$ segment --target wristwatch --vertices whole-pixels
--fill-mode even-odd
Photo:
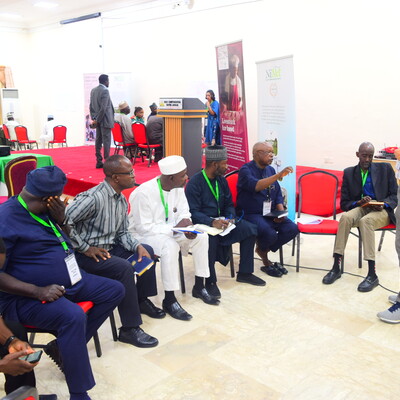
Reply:
[[[13,335],[9,337],[5,342],[3,346],[4,346],[4,348],[8,349],[8,348],[12,342],[13,340],[18,339],[16,336]]]

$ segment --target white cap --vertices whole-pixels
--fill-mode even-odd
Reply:
[[[163,158],[158,163],[158,165],[160,170],[163,175],[172,175],[180,172],[187,168],[186,162],[185,161],[183,157],[175,155],[174,155]]]

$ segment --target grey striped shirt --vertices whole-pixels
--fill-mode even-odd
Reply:
[[[109,250],[115,245],[119,245],[130,251],[135,252],[139,242],[133,238],[131,234],[128,230],[128,217],[127,213],[128,207],[127,202],[124,195],[116,193],[115,191],[107,181],[104,181],[88,191],[80,193],[66,209],[66,218],[71,227],[70,237],[75,250],[83,253],[87,251],[90,246],[99,247]]]

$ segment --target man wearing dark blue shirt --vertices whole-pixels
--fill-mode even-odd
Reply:
[[[207,292],[218,299],[221,295],[216,283],[215,261],[219,261],[226,265],[229,259],[226,251],[232,243],[240,242],[240,255],[239,270],[236,281],[264,287],[265,281],[254,275],[254,247],[257,231],[254,225],[244,220],[237,221],[230,190],[224,175],[227,169],[227,152],[225,146],[216,145],[205,148],[206,168],[193,176],[187,184],[186,192],[193,223],[205,224],[220,229],[226,229],[231,222],[236,222],[236,227],[225,236],[209,236],[209,261],[210,277],[205,279]]]
[[[238,208],[244,212],[244,218],[256,225],[258,230],[256,251],[262,259],[264,265],[261,269],[269,275],[279,277],[288,272],[284,267],[277,263],[273,263],[269,260],[267,255],[269,251],[275,252],[283,245],[296,237],[299,231],[296,224],[286,217],[271,217],[266,215],[273,211],[284,211],[283,198],[280,186],[277,181],[293,171],[292,167],[286,167],[277,174],[271,165],[274,155],[272,146],[265,142],[258,142],[253,147],[253,160],[243,165],[239,172],[238,185],[238,195],[237,200],[238,204]]]
[[[57,332],[57,340],[44,350],[63,368],[70,393],[70,400],[91,400],[86,392],[95,385],[86,344],[122,299],[124,295],[124,288],[120,282],[88,274],[78,268],[68,236],[62,230],[64,218],[65,204],[59,199],[66,181],[66,175],[55,165],[32,170],[27,176],[26,185],[19,196],[14,196],[0,206],[0,235],[4,240],[7,249],[5,266],[0,270],[0,312],[5,319],[23,324]],[[95,304],[87,316],[76,303],[82,301],[91,301]]]
[[[331,284],[341,277],[341,264],[348,237],[352,227],[358,227],[360,231],[364,253],[364,259],[368,261],[368,276],[358,285],[358,291],[365,292],[373,290],[379,283],[375,268],[375,230],[396,221],[394,211],[397,205],[397,184],[394,172],[390,164],[386,163],[372,163],[374,152],[374,146],[368,142],[363,142],[356,153],[360,163],[353,167],[345,168],[341,193],[341,209],[346,212],[341,216],[335,242],[334,253],[334,264],[332,269],[323,279],[323,284]],[[370,202],[376,201],[384,203],[376,205]]]

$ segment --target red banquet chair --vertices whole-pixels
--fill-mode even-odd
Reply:
[[[22,386],[11,393],[2,398],[1,400],[35,400],[39,399],[39,397],[37,389],[33,387],[29,386]]]
[[[298,217],[303,213],[317,216],[332,215],[334,219],[323,219],[321,223],[317,224],[307,224],[297,223],[300,232],[297,236],[297,249],[296,272],[299,272],[300,250],[300,234],[325,235],[336,235],[339,223],[336,219],[336,199],[338,188],[338,178],[334,175],[328,172],[321,170],[315,170],[301,175],[298,181],[299,194]],[[342,269],[343,272],[344,257],[343,256]]]
[[[225,175],[229,188],[231,192],[233,204],[236,209],[237,201],[237,185],[239,173],[239,170],[235,170]],[[233,254],[233,250],[231,245],[230,252],[230,265],[231,277],[235,277],[235,272]]]
[[[3,124],[2,126],[4,134],[6,139],[10,141],[12,146],[14,149],[18,148],[18,141],[16,140],[11,140],[10,134],[7,125]]]
[[[122,130],[122,128],[119,122],[115,121],[112,130],[113,139],[115,147],[114,154],[119,154],[120,149],[123,149],[124,145]]]
[[[25,150],[26,150],[26,148],[27,144],[29,149],[31,145],[36,145],[37,150],[38,149],[38,145],[36,141],[34,140],[30,140],[28,137],[28,132],[26,127],[22,125],[19,125],[14,128],[17,137],[18,145],[20,149],[23,145]]]
[[[150,167],[152,160],[153,151],[157,149],[161,149],[163,145],[157,144],[149,144],[149,143],[146,131],[146,125],[139,123],[133,123],[132,126],[133,135],[137,144],[137,145],[134,157],[134,165],[136,161],[136,157],[141,155],[142,159],[142,163],[144,160],[142,151],[144,151],[148,160],[148,167]]]
[[[123,138],[122,128],[119,122],[115,121],[114,126],[112,129],[112,132],[115,148],[114,154],[119,154],[119,150],[122,149],[124,150],[124,155],[130,159],[131,159],[135,156],[136,143],[125,143],[124,136]]]
[[[64,125],[58,125],[53,128],[53,140],[48,142],[48,148],[50,148],[50,144],[53,149],[54,145],[55,144],[61,144],[61,148],[65,145],[67,147],[66,137],[67,129]]]
[[[34,344],[34,341],[36,333],[48,333],[57,336],[57,332],[43,329],[36,327],[24,325],[27,332],[30,333],[28,342],[32,347],[39,348],[46,348],[48,345],[38,344]],[[76,304],[81,307],[86,315],[93,307],[94,303],[90,301],[84,301],[76,303]],[[97,331],[93,337],[97,357],[101,357],[102,353],[101,347]],[[115,320],[114,323],[115,325]],[[114,331],[113,334],[114,336]]]
[[[7,187],[8,193],[8,197],[11,197],[17,195],[21,192],[23,187],[25,186],[27,173],[37,168],[37,158],[34,156],[22,156],[14,159],[8,162],[5,167],[4,174],[5,182]]]

